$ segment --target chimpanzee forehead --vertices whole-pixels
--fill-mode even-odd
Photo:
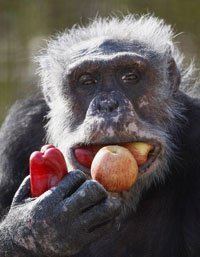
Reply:
[[[110,54],[108,53],[121,52],[140,52],[140,51],[145,49],[146,48],[142,43],[134,41],[130,42],[125,42],[121,40],[107,39],[103,40],[99,45],[98,48],[104,52]]]
[[[105,56],[114,55],[118,53],[125,53],[136,54],[147,57],[148,58],[155,58],[159,57],[158,53],[155,52],[145,45],[145,43],[136,41],[125,41],[117,39],[103,39],[95,38],[88,41],[82,42],[75,47],[77,48],[73,48],[73,53],[71,57],[71,59],[76,60],[86,56]]]
[[[77,51],[79,49],[80,51],[87,52],[85,51],[94,52],[102,52],[106,54],[109,54],[119,52],[131,52],[136,51],[138,52],[146,49],[147,51],[147,48],[144,43],[143,43],[136,41],[131,41],[127,42],[120,39],[95,38],[93,39],[81,42],[77,47]]]

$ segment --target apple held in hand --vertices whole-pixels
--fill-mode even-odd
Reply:
[[[30,159],[30,171],[31,189],[31,193],[32,197],[37,197],[52,187],[57,185],[60,180],[68,173],[66,163],[63,155],[60,150],[52,145],[46,145],[41,148],[41,151],[36,151],[31,154]]]
[[[138,166],[136,161],[130,151],[123,147],[115,145],[107,146],[100,149],[95,156],[92,163],[91,168],[91,174],[92,178],[96,180],[104,186],[106,190],[113,192],[120,192],[124,190],[129,190],[136,180],[138,173]]]

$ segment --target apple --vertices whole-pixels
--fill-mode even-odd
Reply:
[[[131,152],[124,147],[116,145],[112,145],[110,146],[106,146],[100,149],[95,156],[92,162],[91,169],[91,174],[92,178],[96,180],[104,186],[106,190],[113,192],[120,192],[125,190],[129,190],[136,180],[138,173],[138,166],[136,161]]]
[[[124,145],[132,154],[136,160],[138,165],[139,167],[147,161],[149,152],[153,149],[153,146],[150,144],[143,142],[134,142],[132,143],[128,143]]]

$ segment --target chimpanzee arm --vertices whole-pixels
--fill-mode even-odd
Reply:
[[[44,139],[45,135],[43,127],[45,123],[45,119],[44,117],[47,111],[47,107],[44,100],[37,94],[35,96],[25,100],[16,103],[11,109],[7,117],[0,130],[0,217],[4,214],[6,209],[10,206],[14,194],[25,176],[28,175],[28,162],[31,152],[38,149],[44,143]]]
[[[91,180],[87,180],[84,174],[80,171],[74,171],[66,175],[60,183],[55,187],[47,191],[39,197],[35,198],[30,198],[30,180],[29,176],[25,178],[15,195],[9,212],[0,226],[0,243],[2,254],[6,257],[7,252],[12,256],[20,256],[27,251],[27,256],[70,256],[80,252],[82,248],[106,234],[112,228],[115,217],[119,214],[120,208],[120,201],[113,197],[109,197],[105,189],[98,182]],[[11,253],[17,253],[14,255]]]

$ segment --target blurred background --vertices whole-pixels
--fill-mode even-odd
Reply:
[[[172,24],[177,33],[182,32],[175,41],[179,42],[180,49],[185,52],[187,62],[194,58],[200,67],[200,0],[122,0],[50,0],[0,0],[0,124],[1,124],[10,106],[18,99],[23,98],[37,89],[38,79],[35,73],[36,68],[32,60],[34,56],[44,44],[44,40],[56,33],[63,30],[67,27],[70,28],[74,23],[87,24],[90,19],[94,18],[97,14],[101,16],[106,16],[110,14],[133,13],[153,13],[157,16],[165,19],[167,23]]]

